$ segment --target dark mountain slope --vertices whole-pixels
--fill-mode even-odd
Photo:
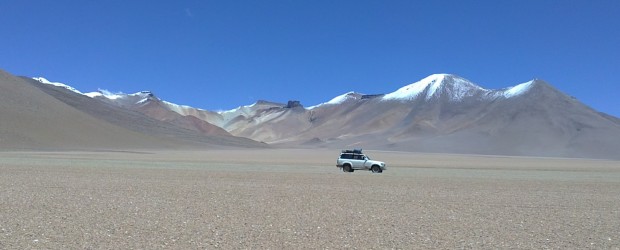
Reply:
[[[78,149],[105,149],[150,148],[152,144],[163,148],[176,145],[160,138],[155,138],[108,123],[104,122],[60,101],[24,80],[0,70],[0,150],[55,150]]]
[[[27,82],[43,91],[53,97],[68,105],[102,121],[113,124],[120,127],[152,137],[173,142],[179,147],[218,147],[222,146],[233,147],[265,147],[266,145],[244,138],[236,137],[229,135],[224,131],[221,135],[216,133],[215,135],[205,134],[197,130],[184,128],[169,122],[158,120],[139,112],[120,107],[73,92],[66,89],[46,84],[42,84],[34,80],[27,79]]]

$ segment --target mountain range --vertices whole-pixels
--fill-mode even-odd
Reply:
[[[200,132],[195,129],[188,129],[176,123],[176,119],[187,120],[173,111],[166,122],[146,114],[103,102],[80,93],[65,85],[60,87],[52,84],[43,84],[39,81],[23,77],[17,77],[0,70],[0,150],[122,150],[145,149],[188,149],[242,147],[267,147],[269,146],[246,138],[236,137],[218,128],[212,128],[205,123],[206,131]],[[205,122],[200,121],[197,126]]]
[[[16,77],[0,70],[0,117],[0,149],[43,149],[196,148],[243,147],[355,148],[423,152],[553,157],[571,157],[620,159],[620,119],[594,110],[558,90],[543,80],[535,79],[509,88],[494,90],[483,88],[459,76],[447,74],[435,74],[386,94],[368,95],[354,92],[345,93],[319,105],[305,107],[297,101],[282,103],[263,101],[231,110],[218,112],[174,104],[160,99],[153,93],[145,91],[132,94],[112,93],[104,91],[83,93],[65,84],[50,82],[43,78]]]

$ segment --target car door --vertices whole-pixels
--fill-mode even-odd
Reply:
[[[353,169],[362,169],[364,168],[365,158],[363,155],[355,154],[354,156],[353,154],[353,159],[350,161],[352,161]]]

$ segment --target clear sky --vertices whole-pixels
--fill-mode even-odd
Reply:
[[[545,80],[567,94],[602,112],[620,117],[620,0],[478,0],[474,1],[320,0],[245,1],[225,0],[134,1],[0,0],[0,68],[17,75],[45,77],[52,81],[63,82],[85,92],[103,89],[128,93],[149,89],[166,101],[212,110],[225,110],[252,103],[260,99],[281,102],[300,100],[306,107],[317,104],[349,91],[371,94],[390,92],[435,73],[449,73],[459,75],[487,88],[504,88],[537,78]]]

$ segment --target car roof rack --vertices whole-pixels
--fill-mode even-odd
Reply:
[[[348,149],[342,150],[342,153],[353,153],[362,154],[362,150],[361,148],[359,149]]]

